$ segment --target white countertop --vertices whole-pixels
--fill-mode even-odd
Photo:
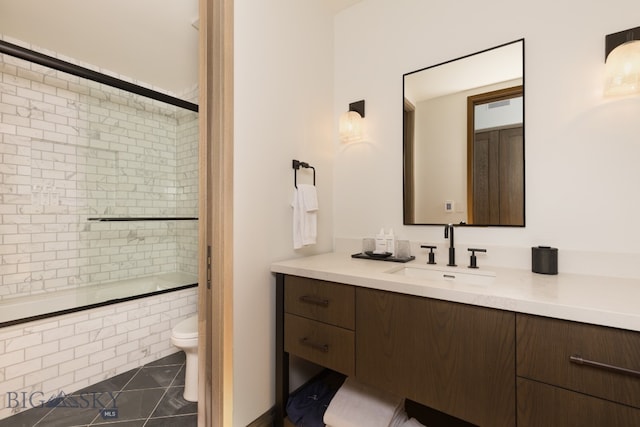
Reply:
[[[349,253],[329,253],[272,263],[271,272],[281,273],[370,288],[518,312],[632,330],[640,332],[640,280],[571,274],[543,275],[524,270],[485,266],[475,271],[464,267],[447,267],[443,265],[428,266],[422,261],[416,260],[406,263],[401,263],[352,258]],[[442,279],[426,279],[388,273],[389,270],[396,270],[405,266],[425,268],[435,268],[456,273],[496,274],[491,283],[477,285]]]

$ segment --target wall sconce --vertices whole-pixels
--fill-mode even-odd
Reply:
[[[365,101],[363,100],[349,104],[349,111],[342,114],[339,121],[339,137],[342,142],[354,142],[363,140],[364,132],[363,119],[365,115]]]
[[[605,41],[605,60],[606,68],[604,96],[614,96],[634,94],[640,94],[640,27],[631,29],[612,34],[606,36]]]

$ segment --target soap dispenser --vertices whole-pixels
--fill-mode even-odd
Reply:
[[[381,228],[379,232],[375,237],[375,248],[374,253],[377,254],[383,254],[388,251],[387,250],[387,243],[383,228]]]
[[[390,229],[388,235],[387,233],[385,237],[386,241],[386,251],[392,255],[393,256],[395,256],[395,237],[392,229]]]

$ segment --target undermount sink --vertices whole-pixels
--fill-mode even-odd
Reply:
[[[414,265],[415,266],[405,266],[395,267],[385,272],[387,273],[430,280],[442,280],[460,283],[478,285],[487,285],[492,283],[495,278],[495,273],[490,271],[480,270],[470,270],[468,271],[453,267],[438,267]]]

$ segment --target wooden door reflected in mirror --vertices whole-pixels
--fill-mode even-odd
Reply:
[[[467,199],[469,224],[480,225],[497,225],[520,226],[524,225],[524,148],[522,110],[522,85],[489,92],[468,97],[467,118],[468,139],[467,144]]]

